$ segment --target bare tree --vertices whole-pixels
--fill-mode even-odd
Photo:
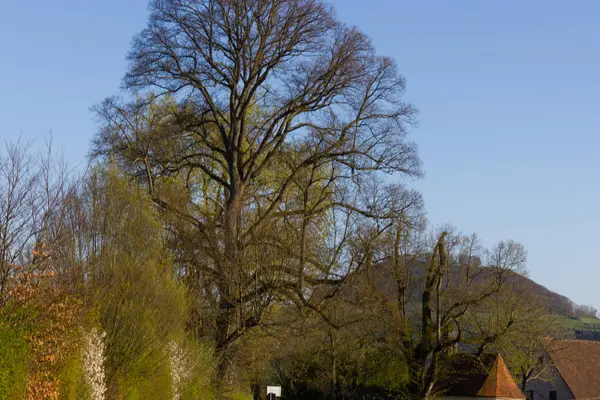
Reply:
[[[129,104],[112,97],[96,108],[103,125],[95,141],[93,154],[113,157],[121,167],[142,181],[156,202],[171,217],[168,228],[176,245],[182,271],[198,293],[198,306],[212,310],[212,321],[196,329],[213,331],[222,362],[221,375],[225,375],[227,349],[248,329],[258,325],[265,310],[273,301],[285,298],[305,307],[310,290],[304,285],[338,281],[365,263],[365,254],[349,251],[349,243],[367,232],[372,239],[388,228],[393,217],[392,190],[377,182],[381,172],[413,176],[420,175],[420,164],[414,145],[405,139],[408,126],[414,122],[415,108],[401,99],[406,84],[392,59],[377,55],[367,36],[335,19],[332,10],[321,0],[152,0],[149,24],[134,40],[125,86],[141,94],[135,102]]]
[[[3,150],[0,154],[0,307],[9,299],[8,284],[16,266],[31,268],[36,266],[43,267],[47,265],[40,262],[56,243],[61,240],[60,233],[56,230],[58,221],[64,217],[64,203],[70,191],[67,170],[64,163],[52,155],[51,140],[46,141],[46,152],[33,151],[30,144],[19,140],[15,142],[5,142]]]
[[[390,305],[396,318],[394,327],[398,335],[401,350],[406,360],[409,373],[409,390],[416,399],[427,399],[435,394],[455,347],[468,339],[469,312],[477,308],[501,291],[511,274],[522,269],[526,259],[525,251],[521,245],[513,241],[501,242],[490,251],[483,251],[476,236],[463,236],[447,230],[435,236],[433,241],[426,237],[422,217],[400,218],[394,230],[395,239],[388,253],[397,287],[397,302]],[[480,345],[486,338],[478,337]]]
[[[528,383],[534,380],[550,380],[554,378],[552,371],[552,362],[549,356],[551,352],[561,350],[564,345],[562,340],[568,337],[569,331],[562,325],[560,316],[548,314],[543,304],[533,296],[517,292],[522,315],[507,333],[500,337],[493,346],[494,349],[503,353],[523,393],[526,393]]]

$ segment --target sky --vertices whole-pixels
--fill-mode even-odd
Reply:
[[[600,261],[596,253],[600,231],[600,156],[600,24],[600,2],[593,0],[570,2],[550,0],[454,1],[334,0],[338,18],[368,34],[380,54],[393,57],[409,83],[405,98],[419,108],[419,125],[409,135],[418,145],[426,174],[424,179],[407,183],[423,193],[430,221],[435,225],[451,223],[466,233],[477,232],[488,247],[500,240],[513,239],[522,242],[528,251],[530,276],[539,283],[580,303],[600,306]],[[25,2],[3,0],[0,17],[0,139],[41,139],[52,133],[54,147],[64,152],[72,166],[85,165],[90,142],[98,128],[89,107],[111,95],[118,94],[126,66],[125,59],[132,37],[144,27],[147,19],[147,0],[32,0]]]

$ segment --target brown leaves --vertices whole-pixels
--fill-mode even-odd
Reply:
[[[71,297],[66,297],[55,299],[41,315],[41,320],[37,329],[30,338],[34,356],[33,371],[28,383],[28,399],[58,399],[60,382],[57,375],[60,368],[73,349],[74,341],[78,318],[81,313],[82,300]]]
[[[27,400],[58,400],[60,396],[59,386],[60,382],[57,378],[48,373],[39,372],[30,376],[27,389]]]
[[[27,388],[27,399],[58,399],[60,383],[57,374],[73,347],[75,334],[84,301],[74,296],[65,294],[57,281],[57,272],[49,268],[43,268],[41,264],[33,263],[27,266],[17,265],[12,265],[10,271],[10,278],[8,282],[8,304],[11,308],[8,313],[18,308],[30,310],[35,317],[35,321],[30,321],[34,328],[29,339],[33,357]],[[51,254],[43,245],[33,251],[34,258],[47,258]]]

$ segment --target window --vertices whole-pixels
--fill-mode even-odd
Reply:
[[[553,391],[549,391],[549,400],[557,400],[557,392],[552,390]]]
[[[534,400],[534,391],[530,390],[528,390],[526,394],[526,396],[527,400]]]

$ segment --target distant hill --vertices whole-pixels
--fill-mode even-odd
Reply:
[[[530,279],[521,275],[516,274],[510,278],[518,280],[518,283],[530,288],[530,291],[536,295],[546,307],[548,313],[562,317],[560,320],[562,324],[566,329],[571,330],[574,338],[578,339],[600,341],[600,321],[597,317],[583,316],[580,313],[580,307],[567,297],[552,291]]]
[[[396,283],[392,276],[390,265],[386,262],[380,262],[372,267],[369,271],[363,270],[348,279],[344,286],[337,291],[329,286],[318,287],[313,294],[313,301],[317,301],[335,292],[335,296],[341,296],[347,300],[354,302],[360,295],[357,290],[358,284],[362,281],[368,280],[382,295],[390,301],[395,301],[397,294],[397,288]],[[527,277],[517,273],[513,273],[508,277],[509,282],[525,288],[544,304],[548,313],[564,317],[565,324],[574,329],[586,330],[593,325],[595,330],[597,326],[589,322],[585,324],[576,322],[582,320],[576,316],[577,305],[567,297],[550,290]],[[414,301],[418,301],[419,289],[423,283],[425,270],[423,262],[423,268],[415,268],[411,272],[411,282],[416,288],[411,295],[415,297]],[[589,320],[598,321],[597,329],[600,329],[600,320],[592,318]],[[457,281],[456,286],[461,285]],[[460,271],[460,267],[455,270]]]
[[[567,297],[552,291],[541,285],[529,278],[519,274],[515,273],[508,279],[510,279],[527,288],[546,306],[547,310],[550,314],[560,315],[566,317],[572,317],[574,313],[575,304]]]
[[[526,288],[537,297],[546,305],[548,313],[569,317],[574,315],[575,304],[567,297],[550,290],[527,277],[517,273],[512,273],[508,280],[510,282]],[[382,293],[391,300],[395,298],[396,294],[396,284],[393,278],[389,263],[382,262],[375,265],[370,273],[366,271],[362,271],[348,283],[367,278],[371,280],[381,293]],[[411,273],[415,284],[423,280],[425,272],[425,268],[415,268]]]
[[[525,288],[536,297],[545,306],[548,313],[559,317],[559,322],[566,330],[571,331],[574,338],[579,339],[600,341],[600,319],[585,314],[591,307],[579,307],[567,297],[552,291],[529,278],[520,274],[514,273],[508,278],[509,282]],[[369,294],[362,289],[366,281],[389,301],[395,302],[397,297],[397,285],[392,276],[390,265],[384,261],[373,266],[369,271],[362,270],[348,278],[342,286],[336,288],[332,286],[322,285],[316,288],[311,297],[311,302],[318,302],[324,299],[335,302],[335,298],[343,298],[346,303],[358,304]],[[424,261],[421,268],[417,267],[411,272],[410,277],[414,290],[408,294],[413,302],[418,303],[420,294],[419,290],[423,285],[425,269]],[[592,307],[592,316],[597,313]],[[455,279],[455,286],[460,287]]]

